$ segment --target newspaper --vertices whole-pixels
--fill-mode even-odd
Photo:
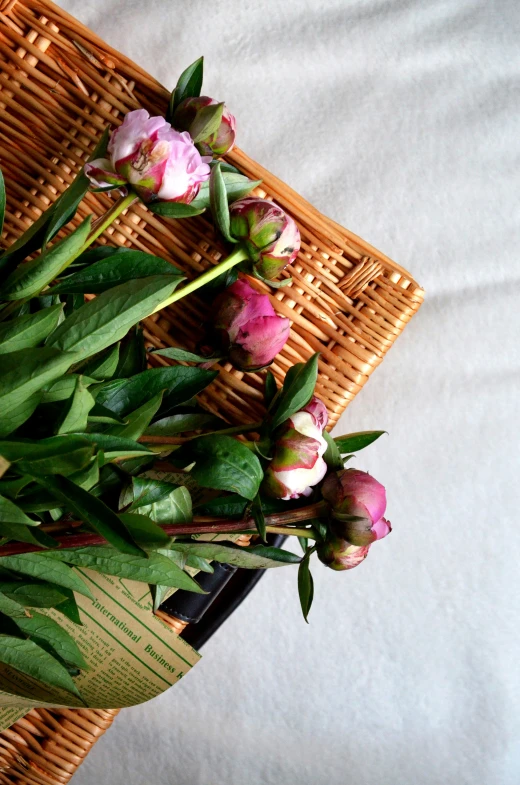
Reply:
[[[199,660],[200,655],[152,613],[152,599],[148,586],[142,583],[103,575],[91,570],[76,569],[91,590],[95,601],[76,594],[83,626],[76,625],[56,610],[45,611],[57,621],[74,637],[89,667],[74,680],[88,706],[92,708],[120,708],[134,705],[147,701],[161,693],[178,681]],[[10,668],[4,666],[0,672],[0,730],[4,730],[33,707],[67,707],[80,708],[84,705],[68,693],[46,687]],[[14,688],[25,696],[9,694]]]

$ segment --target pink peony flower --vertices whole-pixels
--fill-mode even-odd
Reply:
[[[368,554],[370,545],[361,546],[357,546],[339,538],[332,538],[319,545],[317,551],[318,557],[324,564],[330,568],[338,571],[351,569],[362,563]]]
[[[108,146],[109,158],[99,159],[85,165],[85,173],[97,187],[109,185],[120,187],[130,185],[144,202],[155,200],[182,202],[188,204],[197,195],[200,185],[209,178],[210,170],[208,163],[211,158],[201,157],[188,133],[175,131],[163,117],[151,117],[145,109],[138,109],[127,114],[122,124],[112,132]]]
[[[233,237],[244,242],[257,273],[264,278],[271,280],[277,277],[281,271],[295,260],[300,248],[300,234],[295,222],[284,210],[269,200],[253,197],[247,197],[230,204],[230,230]]]
[[[331,513],[334,531],[348,542],[358,546],[365,546],[388,535],[391,530],[391,524],[383,517],[386,507],[386,494],[384,486],[367,473],[354,469],[347,469],[329,475],[323,485],[322,489],[323,497],[332,507]]]
[[[274,456],[264,475],[264,489],[267,494],[276,498],[292,499],[310,495],[314,486],[322,480],[328,470],[323,456],[327,448],[327,444],[322,434],[324,428],[328,420],[328,414],[322,402],[314,397],[307,407],[291,416],[281,427],[274,448]]]
[[[217,330],[220,344],[228,353],[229,359],[237,368],[250,371],[257,370],[270,364],[286,343],[290,329],[289,319],[278,316],[274,310],[267,295],[259,294],[246,280],[238,280],[220,294],[214,305],[213,325]]]
[[[198,149],[206,155],[215,155],[220,156],[225,154],[233,148],[236,134],[236,124],[235,117],[224,107],[221,123],[218,129],[207,138],[197,142]],[[206,96],[184,99],[174,113],[173,123],[176,128],[188,131],[200,110],[207,106],[217,105],[218,101]]]

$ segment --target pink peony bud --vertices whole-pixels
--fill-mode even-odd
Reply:
[[[215,155],[220,156],[225,154],[233,148],[236,134],[236,124],[235,117],[224,107],[221,123],[217,130],[207,138],[197,142],[198,149],[205,155]],[[219,104],[216,100],[206,96],[184,99],[174,113],[173,123],[176,128],[188,131],[200,110],[207,106]]]
[[[304,408],[290,417],[279,429],[279,435],[274,446],[274,456],[264,475],[264,489],[267,494],[276,498],[292,499],[310,495],[314,486],[322,480],[327,471],[327,465],[322,457],[328,447],[322,433],[329,414],[322,412],[323,403],[313,398],[309,406],[319,413],[318,417]]]
[[[328,422],[328,412],[322,401],[315,396],[313,396],[307,405],[303,409],[302,411],[310,413],[316,425],[320,427],[321,431],[324,430]]]
[[[334,537],[319,545],[317,551],[318,557],[322,563],[335,570],[347,570],[355,567],[362,563],[368,554],[370,545],[360,546],[354,545],[342,539]]]
[[[332,507],[331,515],[334,530],[340,537],[357,546],[365,546],[390,534],[392,524],[383,517],[386,507],[386,494],[384,486],[377,481],[367,473],[354,469],[348,469],[329,474],[323,485],[322,490],[323,497]]]
[[[270,364],[286,343],[290,329],[289,319],[278,316],[274,310],[267,295],[259,294],[246,280],[238,280],[220,294],[215,302],[213,324],[219,334],[220,344],[228,353],[229,359],[237,368],[248,371],[257,370]]]
[[[212,159],[201,156],[188,133],[175,131],[163,117],[151,117],[146,110],[140,109],[128,113],[121,125],[112,132],[108,145],[109,158],[99,159],[85,165],[85,173],[96,186],[113,185],[117,187],[130,185],[145,203],[154,200],[182,202],[188,204],[197,195],[200,185],[209,178],[210,170],[208,163]]]
[[[263,278],[271,280],[277,277],[284,268],[295,260],[300,248],[300,234],[295,222],[284,210],[269,200],[253,197],[247,197],[230,204],[230,230],[233,237],[244,242],[250,257],[255,263],[254,268]]]

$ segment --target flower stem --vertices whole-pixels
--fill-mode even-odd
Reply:
[[[248,258],[248,253],[244,247],[238,246],[226,259],[208,270],[178,290],[167,299],[157,306],[154,313],[161,310],[195,291],[199,288],[205,285],[223,273],[226,272],[236,265]]]
[[[111,208],[103,215],[98,218],[92,225],[92,231],[84,244],[72,261],[85,251],[112,223],[122,212],[133,204],[138,198],[135,193],[131,192],[129,194],[117,200]]]

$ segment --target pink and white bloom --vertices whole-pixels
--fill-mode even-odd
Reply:
[[[201,156],[188,133],[175,131],[163,117],[151,117],[146,110],[140,109],[128,113],[121,125],[112,132],[107,148],[108,158],[98,159],[85,165],[85,172],[95,186],[101,187],[112,185],[116,188],[131,186],[144,202],[155,200],[182,202],[188,204],[195,198],[202,183],[209,178],[210,171],[209,162],[211,158]]]
[[[235,142],[236,132],[236,119],[224,105],[221,122],[217,130],[208,137],[197,142],[198,149],[204,154],[221,156],[232,150]],[[200,110],[208,106],[213,106],[219,104],[216,100],[207,96],[201,96],[185,99],[177,108],[173,118],[173,122],[176,128],[188,131]]]
[[[227,353],[230,360],[237,368],[248,371],[257,370],[270,364],[283,347],[289,337],[290,325],[289,319],[277,315],[267,295],[259,294],[246,280],[238,280],[219,295],[214,304],[213,326],[217,332],[217,339],[220,346]]]
[[[332,569],[339,571],[351,569],[362,563],[368,554],[370,546],[356,546],[342,539],[334,537],[319,545],[317,551],[318,558],[327,566]]]
[[[307,407],[291,416],[281,427],[274,446],[274,456],[264,475],[264,490],[268,495],[286,500],[310,495],[314,486],[322,480],[328,470],[323,456],[328,446],[322,434],[329,418],[325,406],[317,398],[313,398]]]
[[[230,231],[233,237],[243,242],[254,265],[256,272],[265,279],[274,280],[282,270],[294,261],[299,251],[301,242],[300,233],[294,220],[280,207],[269,200],[255,197],[247,197],[236,201],[230,205]]]
[[[386,509],[386,492],[384,486],[367,473],[354,469],[347,469],[329,475],[323,485],[322,490],[323,497],[331,506],[332,525],[336,533],[353,545],[365,546],[388,535],[391,530],[391,523],[383,517]]]

